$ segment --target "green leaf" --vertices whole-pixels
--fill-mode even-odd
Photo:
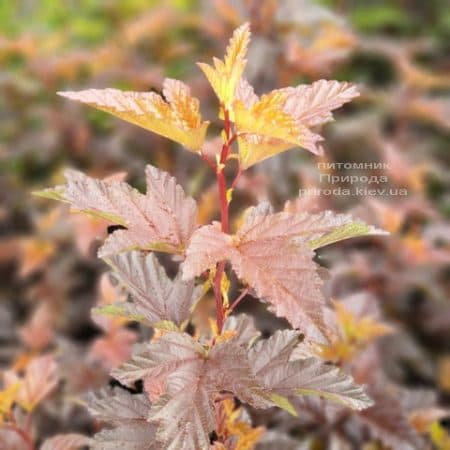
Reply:
[[[384,235],[389,233],[382,230],[380,230],[361,222],[352,222],[343,225],[324,235],[319,238],[309,241],[309,244],[312,249],[316,249],[342,240],[369,235]]]
[[[173,322],[168,320],[163,320],[153,324],[153,327],[161,330],[168,331],[180,332],[181,331],[179,327]]]
[[[96,218],[104,220],[112,223],[118,225],[126,226],[126,223],[124,219],[117,215],[112,213],[105,212],[85,209],[86,210],[79,210],[75,208],[74,211],[78,212],[78,211],[83,213],[94,218]]]
[[[32,191],[32,195],[35,196],[54,200],[66,202],[66,200],[64,196],[64,190],[65,192],[64,186],[56,186],[58,187],[46,189],[38,191]]]
[[[272,402],[279,407],[286,411],[290,414],[294,416],[298,416],[297,412],[292,404],[289,400],[289,399],[283,396],[279,395],[275,393],[271,393],[269,397]]]
[[[119,317],[133,321],[144,323],[148,323],[144,315],[137,313],[134,307],[131,303],[125,302],[119,302],[117,303],[107,304],[107,305],[96,307],[92,309],[92,314],[98,314],[116,317]]]

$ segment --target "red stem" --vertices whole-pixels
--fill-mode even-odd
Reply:
[[[214,164],[212,160],[206,154],[202,153],[201,152],[201,157],[208,165],[212,170],[214,170],[216,169]]]
[[[232,304],[229,309],[231,311],[233,311],[247,294],[248,294],[249,290],[248,288],[245,288]]]
[[[230,132],[231,128],[231,123],[229,117],[229,111],[225,108],[223,108],[224,114],[224,123],[225,141],[222,147],[219,163],[216,169],[216,176],[218,185],[221,215],[221,228],[224,233],[228,233],[229,229],[229,215],[226,180],[224,172],[225,165],[231,148]],[[225,268],[225,264],[223,261],[217,264],[213,285],[216,304],[216,318],[218,333],[222,332],[225,315],[225,312],[221,290],[221,283]]]
[[[224,171],[227,160],[231,150],[231,146],[237,138],[237,134],[231,135],[231,122],[229,116],[229,112],[226,108],[222,106],[224,114],[224,127],[225,141],[222,147],[219,162],[215,168],[216,172],[216,176],[219,192],[219,196],[221,216],[221,230],[225,233],[229,233],[229,202],[227,196],[227,185]],[[213,288],[216,305],[216,321],[218,333],[221,334],[226,314],[221,289],[221,284],[225,269],[225,262],[223,261],[216,265],[216,271],[213,282]],[[230,188],[233,189],[242,173],[240,166],[238,172]],[[242,299],[248,291],[244,291],[238,299],[233,304],[229,311],[231,311]],[[206,155],[202,156],[209,165],[212,163]]]
[[[218,169],[217,177],[217,181],[219,190],[219,194],[221,214],[221,228],[224,233],[227,233],[229,229],[229,220],[228,207],[227,190],[225,177],[224,173],[222,169]]]

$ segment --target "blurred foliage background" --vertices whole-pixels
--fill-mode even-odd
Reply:
[[[291,0],[124,0],[3,0],[0,5],[0,261],[2,281],[0,285],[0,367],[21,370],[40,354],[57,355],[60,376],[65,385],[36,412],[35,441],[58,431],[93,431],[95,427],[79,405],[64,400],[109,382],[107,371],[125,358],[134,338],[118,329],[93,323],[89,310],[113,289],[101,275],[106,268],[94,257],[97,244],[108,232],[104,223],[75,217],[62,207],[30,195],[33,190],[61,183],[65,167],[75,167],[99,178],[126,171],[128,180],[141,189],[145,162],[170,171],[199,202],[202,223],[218,217],[216,194],[209,169],[194,155],[165,140],[101,112],[65,100],[55,94],[58,90],[98,87],[159,91],[164,77],[182,78],[201,100],[203,117],[214,117],[218,108],[212,92],[194,62],[209,61],[212,55],[221,55],[232,30],[246,20],[251,21],[253,37],[247,73],[257,92],[327,78],[358,83],[362,94],[358,101],[337,114],[337,121],[326,128],[325,157],[319,160],[303,150],[294,150],[257,166],[242,177],[231,209],[237,221],[237,211],[268,198],[279,210],[287,199],[292,210],[347,210],[393,233],[387,242],[359,242],[340,245],[321,254],[321,262],[331,268],[333,275],[330,291],[337,301],[359,293],[376,298],[382,320],[391,324],[397,331],[370,344],[381,350],[383,372],[401,388],[428,389],[443,408],[450,402],[450,151],[450,8],[447,0],[325,0],[321,1]],[[390,187],[407,189],[408,195],[297,198],[300,188],[322,187],[318,163],[347,162],[385,162]],[[248,298],[240,309],[255,313],[262,329],[269,333],[281,325],[268,317],[260,304]],[[436,447],[446,449],[445,419],[425,427]],[[268,417],[255,417],[256,422],[270,429]],[[352,175],[351,171],[340,171],[338,176]],[[132,333],[146,333],[131,325]],[[298,434],[310,438],[310,431]]]

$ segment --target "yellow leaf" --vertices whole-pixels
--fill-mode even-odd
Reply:
[[[228,294],[230,287],[230,281],[226,273],[222,274],[220,290],[221,288],[221,293],[223,300],[224,307],[227,308],[229,305],[229,298]]]
[[[244,135],[238,138],[239,152],[239,158],[242,169],[244,170],[255,164],[284,151],[292,147],[290,143],[253,134],[247,134],[249,135]]]
[[[4,415],[10,412],[12,406],[16,398],[16,395],[20,387],[20,382],[15,382],[0,392],[0,425]]]
[[[236,331],[234,330],[226,330],[221,332],[223,333],[219,334],[219,333],[216,321],[212,318],[208,318],[209,325],[213,336],[216,343],[223,343],[228,341],[236,336]]]
[[[431,426],[430,433],[430,437],[433,443],[438,450],[448,450],[450,447],[450,435],[446,431],[444,427],[437,422],[436,422]]]
[[[304,146],[315,136],[308,130],[299,124],[292,115],[283,110],[288,94],[282,91],[274,91],[263,96],[248,109],[240,100],[234,101],[234,119],[238,132],[239,156],[241,167],[245,169],[256,163],[296,146]]]
[[[392,332],[392,328],[385,324],[378,322],[372,317],[368,316],[358,317],[340,302],[334,303],[337,321],[340,329],[340,335],[336,337],[330,345],[322,346],[320,350],[320,356],[325,359],[336,361],[348,361],[354,356],[356,352],[363,348],[376,338]]]
[[[264,428],[261,427],[253,428],[250,423],[244,421],[241,408],[236,408],[233,399],[227,399],[221,402],[219,411],[220,417],[220,425],[217,430],[218,437],[223,442],[232,437],[235,443],[234,450],[253,450],[264,432]]]
[[[248,109],[240,100],[234,101],[234,117],[237,129],[239,134],[246,133],[256,134],[270,138],[276,138],[293,143],[295,145],[301,145],[298,136],[297,125],[293,116],[283,111],[283,108],[287,98],[287,93],[280,91],[272,91],[262,97]]]
[[[249,24],[245,22],[242,26],[235,30],[229,44],[223,61],[216,58],[213,59],[214,67],[208,64],[202,63],[198,63],[198,65],[204,73],[210,84],[220,101],[227,109],[231,109],[232,104],[234,100],[236,88],[245,68],[246,63],[245,59],[250,38]]]
[[[199,152],[203,144],[209,122],[202,122],[199,110],[199,100],[191,96],[189,87],[180,81],[166,78],[163,85],[163,91],[166,101],[159,95],[153,92],[122,91],[115,89],[92,89],[75,92],[59,92],[59,94],[70,99],[82,102],[101,110],[112,114],[122,119],[149,130],[180,143],[190,150]]]

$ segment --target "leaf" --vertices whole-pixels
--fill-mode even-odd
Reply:
[[[299,333],[291,330],[278,331],[268,339],[259,341],[249,350],[249,356],[255,375],[264,387],[274,393],[287,398],[299,395],[313,395],[321,397],[354,409],[361,410],[374,404],[363,391],[361,387],[355,384],[352,377],[340,371],[337,367],[325,364],[317,358],[309,358],[300,360],[290,361],[291,354],[299,341]]]
[[[118,390],[112,391],[104,390],[95,394],[91,393],[88,397],[88,408],[90,413],[100,421],[112,424],[115,428],[103,430],[94,436],[93,450],[161,450],[161,445],[155,441],[156,426],[148,422],[147,419],[151,406],[151,404],[145,395],[140,394],[136,395],[132,395],[124,390]]]
[[[143,420],[146,424],[138,425],[134,424],[116,428],[103,430],[95,435],[93,444],[91,446],[91,450],[161,450],[161,446],[155,439],[155,427]]]
[[[126,229],[117,230],[109,236],[99,251],[100,257],[105,257],[115,253],[137,248],[141,249],[163,251],[174,253],[181,252],[189,239],[196,226],[197,209],[194,199],[186,196],[182,188],[176,184],[176,180],[167,173],[149,165],[146,168],[147,191],[145,195],[123,182],[112,180],[99,180],[88,177],[79,172],[71,170],[66,171],[67,184],[63,188],[64,200],[72,205],[72,207],[84,213],[105,219],[115,224],[125,226]]]
[[[92,344],[90,350],[90,355],[93,359],[98,360],[109,370],[120,365],[131,357],[132,347],[137,339],[137,335],[135,331],[124,328],[121,326],[106,324],[108,325],[104,327],[106,332],[104,336],[97,338]]]
[[[253,342],[261,333],[256,329],[253,317],[245,314],[239,314],[237,315],[231,315],[226,318],[223,328],[222,333],[231,332],[233,333],[233,341],[238,344],[246,347],[250,346]]]
[[[183,279],[187,281],[192,279],[196,276],[200,276],[204,271],[209,269],[221,260],[228,259],[233,249],[233,241],[232,236],[225,234],[220,231],[220,226],[216,221],[211,225],[207,225],[199,228],[193,235],[186,252],[186,259],[182,266],[183,275]]]
[[[394,330],[379,319],[379,313],[372,297],[363,295],[354,294],[343,301],[338,301],[334,302],[335,313],[339,331],[333,339],[330,345],[323,346],[320,350],[320,355],[322,359],[338,362],[348,362],[352,360],[357,352],[363,349],[377,338],[393,332]],[[371,308],[373,311],[366,311]]]
[[[163,85],[163,92],[167,102],[159,95],[153,92],[144,92],[122,91],[115,89],[91,89],[75,92],[70,91],[57,93],[61,96],[84,103],[110,113],[122,119],[144,128],[180,143],[188,149],[196,152],[200,150],[203,144],[209,122],[202,122],[199,110],[199,100],[191,96],[189,87],[180,81],[166,78]]]
[[[211,449],[253,450],[265,431],[263,427],[257,427],[253,428],[249,416],[243,408],[236,408],[235,403],[233,399],[225,399],[217,405],[216,409],[217,421],[219,425],[216,430],[219,440],[226,443],[225,445],[220,442],[216,441]]]
[[[214,430],[215,424],[213,409],[213,404],[206,388],[197,380],[193,379],[189,387],[180,392],[174,397],[165,397],[154,409],[149,417],[151,421],[155,421],[160,424],[157,434],[158,440],[163,443],[163,448],[169,450],[177,450],[181,448],[188,450],[209,450],[209,433]]]
[[[97,392],[92,392],[88,394],[86,399],[89,412],[92,416],[101,421],[116,425],[126,425],[134,422],[139,423],[145,422],[149,411],[151,407],[151,403],[144,394],[132,394],[122,389],[104,389]]]
[[[247,109],[250,109],[253,105],[259,101],[259,97],[255,93],[254,89],[245,77],[241,77],[241,78],[236,88],[235,95],[235,99],[240,101]]]
[[[326,304],[320,291],[322,282],[317,273],[312,251],[308,247],[295,245],[286,237],[276,236],[275,229],[271,232],[270,226],[265,227],[267,236],[264,235],[264,225],[265,217],[259,217],[255,223],[254,232],[247,232],[245,224],[234,238],[224,234],[215,226],[201,227],[193,236],[187,251],[187,256],[182,270],[186,279],[198,275],[220,260],[228,259],[239,278],[255,289],[259,298],[269,303],[271,309],[276,315],[287,318],[293,326],[301,328],[311,339],[326,342],[326,329],[321,310]],[[216,248],[210,246],[211,241],[215,243]],[[227,246],[220,244],[227,241]]]
[[[272,91],[271,93],[263,95],[257,102],[252,104],[251,108],[246,108],[242,101],[236,100],[234,104],[234,120],[239,133],[249,133],[287,141],[297,145],[298,141],[298,134],[295,128],[296,123],[294,118],[289,114],[283,111],[283,107],[287,99],[287,94],[280,91]]]
[[[134,304],[127,302],[119,302],[117,303],[109,304],[93,308],[91,311],[94,315],[98,314],[103,315],[123,318],[132,321],[140,322],[144,323],[149,326],[152,324],[148,322],[143,314],[140,314]]]
[[[271,406],[270,402],[262,397],[261,389],[252,375],[243,349],[229,342],[213,346],[207,360],[198,372],[184,380],[185,386],[170,398],[168,396],[161,405],[156,408],[150,419],[159,421],[161,425],[157,437],[165,444],[167,449],[178,449],[180,444],[184,443],[186,449],[192,450],[203,449],[209,449],[209,434],[215,427],[213,399],[213,395],[223,391],[231,392],[242,400],[260,408]]]
[[[209,269],[221,260],[229,260],[238,277],[254,289],[259,298],[269,303],[271,309],[276,315],[288,319],[293,326],[302,330],[309,339],[324,343],[328,341],[328,327],[324,322],[323,311],[326,303],[321,292],[322,282],[317,272],[317,267],[313,260],[314,254],[311,247],[315,248],[326,243],[336,241],[341,237],[347,238],[351,236],[350,232],[340,234],[335,232],[353,220],[348,215],[336,215],[328,211],[320,214],[299,213],[295,214],[284,212],[269,215],[263,212],[256,214],[249,212],[245,221],[234,236],[222,233],[217,224],[201,227],[193,235],[186,253],[186,259],[182,267],[184,280],[191,279]],[[366,231],[375,234],[379,231],[366,226]]]
[[[294,406],[289,400],[289,399],[283,396],[276,393],[272,393],[271,395],[270,393],[270,399],[275,405],[284,410],[293,416],[297,416],[298,415],[296,410]]]
[[[28,412],[32,412],[46,396],[52,392],[58,384],[59,378],[57,372],[57,365],[52,355],[46,355],[33,358],[26,368],[24,375],[20,377],[12,371],[8,371],[4,373],[5,383],[7,387],[20,383],[20,385],[15,400],[20,406]]]
[[[155,255],[151,253],[147,255],[135,251],[112,256],[105,260],[113,269],[115,275],[131,295],[136,309],[136,313],[142,315],[149,324],[154,325],[159,322],[168,321],[180,326],[189,318],[191,309],[200,295],[201,287],[194,289],[194,281],[186,282],[181,280],[181,271],[174,280],[169,279],[163,267],[159,263]]]
[[[111,373],[121,382],[128,385],[142,378],[147,389],[153,383],[157,384],[164,383],[164,391],[152,409],[150,420],[159,423],[157,436],[167,449],[178,449],[181,442],[185,442],[185,448],[190,450],[209,449],[209,434],[215,427],[213,398],[222,391],[231,392],[242,400],[257,407],[267,407],[272,404],[265,396],[263,391],[253,375],[245,348],[232,339],[226,342],[217,344],[210,349],[205,348],[187,334],[168,332],[156,341],[138,348],[131,361]]]
[[[234,120],[238,131],[239,155],[241,166],[245,169],[256,163],[276,154],[296,146],[304,147],[318,154],[321,150],[315,145],[322,138],[310,132],[304,125],[298,123],[293,116],[283,110],[288,97],[287,93],[280,91],[274,91],[263,96],[248,109],[239,99],[234,104]]]
[[[37,237],[23,237],[18,240],[19,260],[19,273],[21,277],[26,277],[47,265],[56,252],[57,248],[53,240]]]
[[[120,367],[112,372],[112,376],[125,385],[131,385],[136,381],[140,379],[151,378],[163,378],[168,386],[177,386],[184,383],[184,379],[188,377],[189,373],[198,371],[203,364],[204,358],[206,354],[202,346],[185,333],[172,333],[166,334],[156,341],[145,345],[137,346],[131,361],[125,363]]]
[[[12,407],[16,397],[18,391],[20,387],[20,381],[11,384],[0,391],[0,426],[2,421],[5,414],[9,413]]]
[[[309,85],[300,85],[296,87],[290,87],[279,90],[287,95],[287,99],[284,106],[284,111],[290,114],[298,122],[307,127],[312,127],[334,120],[331,111],[340,107],[344,104],[349,102],[359,95],[355,85],[345,82],[340,82],[333,80],[325,80],[321,79]]]
[[[64,201],[64,190],[62,186],[56,186],[55,188],[51,188],[38,191],[33,191],[32,194],[39,197],[55,200],[62,201]]]
[[[238,86],[236,98],[233,107],[233,117],[238,131],[239,157],[241,166],[245,169],[256,163],[296,146],[303,147],[315,154],[322,154],[323,150],[318,144],[323,138],[310,130],[311,127],[328,122],[333,118],[331,111],[350,101],[355,97],[359,95],[354,86],[347,83],[342,83],[335,81],[320,80],[312,84],[275,90],[263,96],[259,99],[246,80],[242,79]]]
[[[439,422],[435,422],[431,427],[430,432],[430,437],[433,443],[438,450],[447,450],[450,446],[450,434],[445,426],[441,425]]]
[[[310,244],[311,248],[315,249],[350,238],[360,237],[370,235],[387,235],[389,233],[366,224],[362,222],[350,222],[339,226],[330,232],[325,234],[319,238],[310,240]]]
[[[234,31],[233,35],[227,48],[225,56],[223,61],[216,58],[213,59],[214,67],[204,63],[198,63],[198,65],[204,73],[220,101],[227,109],[231,109],[232,103],[235,97],[236,89],[240,80],[246,64],[246,55],[250,37],[249,23],[245,23]]]
[[[77,434],[66,434],[62,435],[58,435],[48,439],[44,442],[40,450],[76,450],[83,447],[87,446],[91,444],[91,440],[89,437]]]
[[[308,130],[307,128],[301,127],[300,133],[297,137],[299,140],[298,144],[294,144],[279,139],[271,138],[266,136],[254,134],[243,134],[238,136],[239,152],[239,159],[242,169],[246,169],[255,164],[296,146],[300,146],[309,150],[314,154],[321,155],[323,150],[318,143],[323,140],[320,136]]]
[[[386,446],[401,450],[416,450],[424,447],[419,436],[414,429],[408,422],[406,415],[402,410],[400,402],[394,397],[394,392],[390,392],[381,386],[373,386],[370,390],[370,394],[375,403],[372,407],[359,413],[358,417],[369,429],[370,433],[373,438],[378,439]]]

